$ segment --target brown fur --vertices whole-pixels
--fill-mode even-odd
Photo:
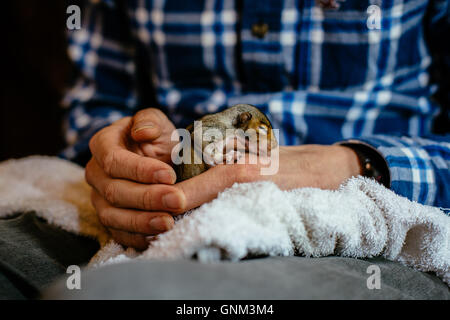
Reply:
[[[246,104],[239,104],[218,113],[207,115],[201,118],[203,132],[212,128],[218,129],[225,138],[227,129],[242,129],[244,132],[249,129],[254,129],[256,132],[258,143],[259,141],[259,131],[265,129],[267,132],[268,141],[270,141],[268,148],[269,150],[276,147],[277,143],[273,133],[271,124],[266,115],[253,106]],[[210,166],[203,162],[200,164],[194,164],[194,153],[199,151],[194,151],[194,125],[192,124],[186,128],[191,134],[191,164],[183,164],[175,166],[175,170],[177,175],[177,181],[182,181],[195,176],[207,170]],[[202,151],[211,141],[203,141],[202,146]]]

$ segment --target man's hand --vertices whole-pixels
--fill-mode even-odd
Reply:
[[[124,118],[98,132],[91,140],[90,146],[93,156],[86,168],[86,179],[93,188],[92,202],[97,211],[100,220],[110,231],[114,239],[124,245],[144,250],[148,245],[147,236],[159,234],[170,229],[174,223],[172,215],[179,214],[196,207],[215,198],[217,194],[236,182],[250,182],[262,180],[271,180],[284,190],[302,187],[317,187],[327,189],[336,189],[344,180],[359,174],[361,170],[357,156],[351,149],[341,146],[326,146],[310,145],[279,148],[279,171],[272,175],[261,175],[262,164],[244,164],[218,165],[191,179],[175,184],[176,175],[170,164],[172,147],[177,143],[169,140],[175,127],[162,112],[156,109],[147,109],[140,112],[133,117]]]
[[[175,185],[183,190],[187,198],[186,209],[192,209],[215,198],[219,192],[232,185],[236,182],[251,182],[263,180],[270,180],[277,184],[280,188],[285,190],[304,187],[316,187],[324,189],[336,189],[343,182],[349,178],[361,174],[361,168],[357,156],[352,149],[342,146],[303,145],[305,146],[279,147],[279,171],[273,175],[261,175],[261,164],[250,164],[247,158],[245,164],[218,165],[199,175]]]
[[[170,164],[171,150],[176,143],[169,140],[175,127],[159,109],[146,109],[138,113],[133,117],[124,118],[98,132],[90,141],[90,149],[93,156],[86,167],[86,180],[93,187],[92,196],[92,202],[102,224],[107,227],[116,241],[124,245],[144,250],[148,245],[147,236],[159,234],[170,229],[174,223],[171,213],[180,213],[185,211],[186,200],[182,191],[174,185],[176,179],[176,175]]]

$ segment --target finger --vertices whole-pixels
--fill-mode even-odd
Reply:
[[[189,210],[197,207],[216,198],[218,193],[231,186],[236,182],[244,182],[244,179],[250,179],[253,170],[251,166],[236,164],[231,165],[218,165],[206,171],[199,175],[174,185],[183,191],[186,199],[185,210]]]
[[[161,135],[162,129],[160,126],[169,121],[165,115],[161,110],[152,108],[142,110],[135,114],[133,118],[133,122],[131,130],[131,135],[133,139],[137,142],[142,142],[154,140],[158,138]]]
[[[177,188],[171,185],[159,184],[143,184],[121,179],[113,179],[106,175],[97,164],[95,160],[91,160],[86,167],[86,180],[94,188],[113,206],[122,208],[139,209],[149,211],[157,211],[184,212],[186,200],[183,192]]]
[[[149,244],[149,242],[146,238],[145,236],[137,234],[121,231],[111,229],[109,230],[114,240],[120,244],[127,247],[132,247],[136,249],[141,251],[147,249]]]
[[[149,212],[134,210],[117,208],[112,206],[95,190],[93,190],[91,195],[93,204],[97,212],[100,222],[106,227],[118,230],[145,235],[155,235],[169,230],[173,227],[174,223],[173,217],[169,214],[164,212]]]
[[[172,167],[168,164],[159,160],[142,156],[128,150],[126,146],[126,138],[128,133],[130,118],[127,122],[122,119],[107,128],[105,128],[96,134],[90,141],[90,148],[94,157],[102,169],[110,176],[116,178],[123,178],[144,183],[160,183],[173,184],[176,180],[176,175]]]

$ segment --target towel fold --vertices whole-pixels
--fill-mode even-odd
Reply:
[[[113,241],[107,231],[99,222],[90,201],[90,188],[84,181],[84,172],[82,167],[58,158],[35,156],[0,163],[0,216],[6,216],[18,212],[35,211],[37,215],[70,232],[96,238],[103,248],[92,258],[90,265],[94,267],[138,259],[175,259],[196,257],[203,262],[227,259],[234,261],[253,255],[272,255],[287,256],[296,254],[311,257],[334,255],[359,258],[381,256],[425,272],[434,272],[450,286],[450,217],[438,208],[422,205],[397,195],[374,181],[360,177],[348,180],[336,191],[307,188],[283,191],[271,182],[236,184],[219,194],[218,198],[186,214],[177,220],[173,229],[157,237],[144,252],[138,253],[132,249],[125,249]]]

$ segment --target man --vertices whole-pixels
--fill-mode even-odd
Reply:
[[[80,161],[89,155],[88,142],[92,156],[86,167],[86,179],[94,188],[92,200],[101,220],[119,243],[143,249],[147,246],[146,236],[166,231],[174,225],[172,216],[210,201],[221,191],[234,183],[270,179],[285,189],[304,187],[336,188],[348,178],[361,174],[376,178],[399,194],[424,204],[448,207],[450,199],[449,182],[450,137],[430,137],[433,120],[440,107],[430,99],[437,87],[429,78],[431,59],[429,47],[440,41],[438,30],[445,36],[449,14],[448,1],[395,1],[391,3],[351,1],[327,4],[310,1],[202,1],[190,2],[169,0],[165,1],[136,1],[125,4],[120,1],[95,1],[82,11],[84,23],[82,29],[71,33],[69,52],[81,72],[79,80],[66,97],[70,109],[67,135],[71,144],[64,154],[69,158]],[[170,153],[174,144],[169,138],[176,127],[183,127],[205,114],[217,111],[237,103],[249,103],[258,107],[270,117],[274,127],[281,130],[280,139],[281,146],[279,172],[271,176],[263,176],[251,165],[218,166],[195,178],[174,185],[176,177],[171,165]],[[430,46],[425,41],[425,32],[431,33]],[[448,91],[448,83],[441,82],[440,90]],[[365,170],[366,161],[373,170]]]
[[[440,128],[449,131],[445,106],[449,106],[449,2],[441,0],[345,1],[200,0],[196,1],[167,0],[91,1],[81,11],[84,22],[80,30],[70,32],[69,52],[80,72],[78,80],[65,97],[68,108],[67,137],[70,145],[64,152],[65,157],[86,165],[86,179],[93,188],[92,200],[101,221],[119,243],[140,249],[148,247],[146,238],[170,229],[173,225],[173,216],[212,200],[220,192],[234,183],[270,179],[284,189],[304,187],[336,188],[346,179],[360,174],[376,179],[400,195],[421,203],[448,208],[450,204],[450,136],[432,135],[433,123],[439,113]],[[255,259],[236,264],[200,265],[190,261],[129,263],[83,272],[83,290],[68,291],[64,279],[46,297],[117,298],[290,298],[445,298],[449,290],[439,279],[384,260],[361,260],[332,257],[318,259],[292,258]],[[205,114],[215,112],[238,103],[254,104],[269,117],[275,129],[280,129],[279,171],[273,175],[261,176],[258,165],[218,165],[193,178],[177,183],[170,156],[174,143],[170,138],[174,129],[183,127]],[[41,288],[34,277],[46,284],[69,265],[88,260],[97,247],[56,230],[48,231],[42,222],[24,215],[22,221],[10,220],[0,235],[5,244],[0,276],[7,279],[5,287],[11,286],[28,297]],[[382,290],[368,290],[366,269],[375,262],[382,270]],[[27,228],[9,235],[16,224]],[[431,69],[439,71],[430,77]]]

